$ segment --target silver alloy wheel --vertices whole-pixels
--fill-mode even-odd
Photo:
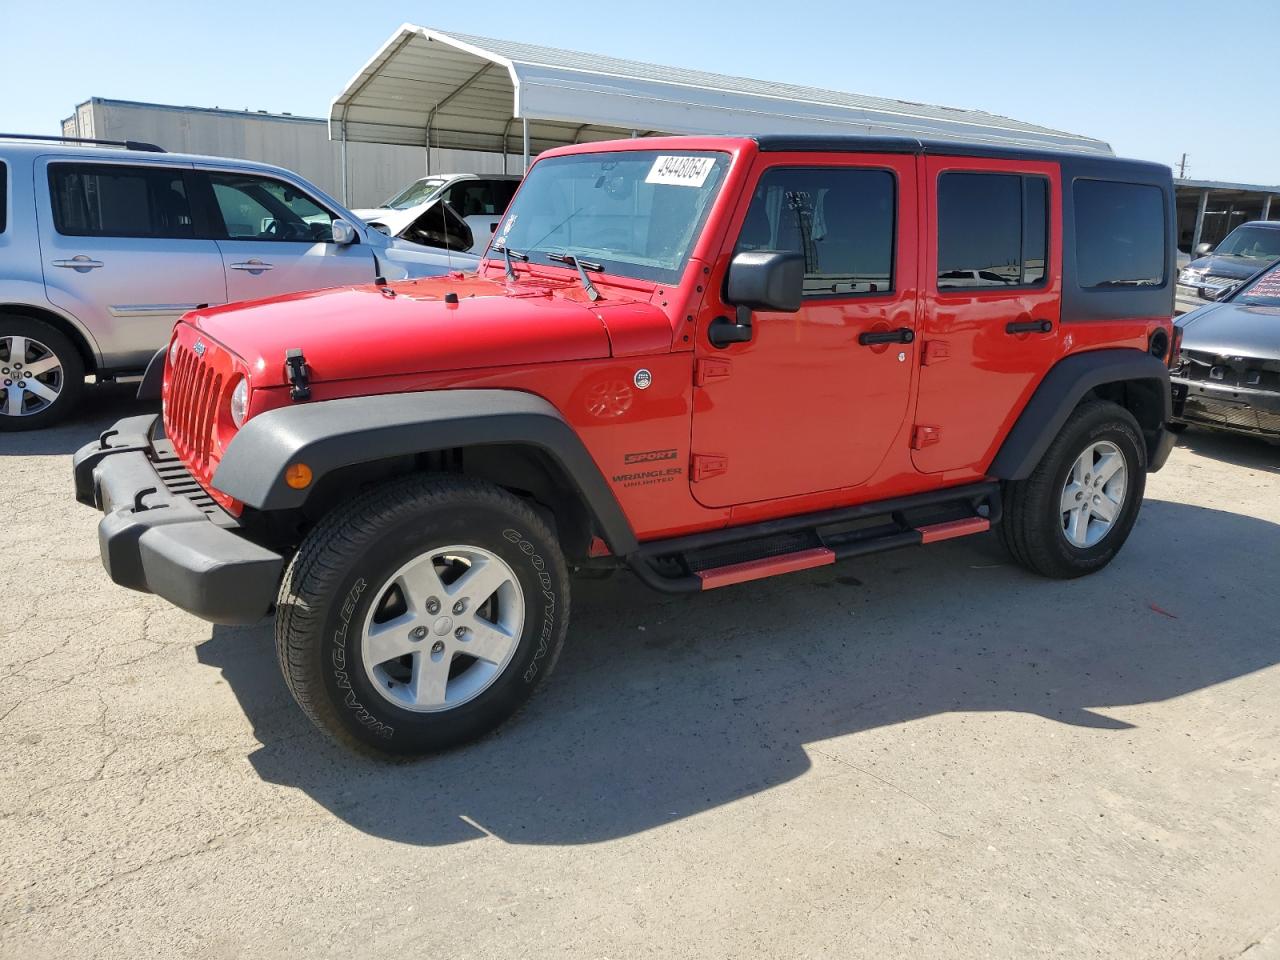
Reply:
[[[1098,441],[1089,445],[1076,460],[1065,482],[1061,497],[1062,530],[1069,543],[1079,548],[1088,548],[1096,545],[1111,531],[1123,508],[1128,488],[1128,470],[1124,455],[1116,445],[1108,441]]]
[[[0,336],[0,403],[0,415],[13,417],[30,416],[46,410],[56,402],[63,389],[64,375],[61,361],[49,347],[40,341],[20,335]]]
[[[437,712],[452,709],[476,697],[498,679],[514,655],[524,627],[525,607],[522,589],[512,569],[498,555],[477,546],[456,545],[434,549],[416,557],[393,574],[374,595],[374,601],[363,625],[361,656],[368,679],[383,697],[398,707],[415,712]]]

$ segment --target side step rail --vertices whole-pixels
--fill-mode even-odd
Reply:
[[[999,484],[989,483],[933,492],[920,496],[738,527],[664,541],[646,543],[627,559],[632,571],[648,585],[663,592],[679,593],[703,591],[835,563],[839,560],[910,546],[927,544],[985,532],[1001,517]],[[841,531],[837,527],[862,521],[861,528]],[[908,520],[908,513],[927,513],[923,519]],[[879,519],[883,522],[866,525],[866,521]]]

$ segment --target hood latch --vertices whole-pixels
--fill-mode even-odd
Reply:
[[[301,348],[293,348],[286,351],[285,358],[288,380],[291,385],[290,398],[296,402],[310,399],[311,395],[308,366]]]

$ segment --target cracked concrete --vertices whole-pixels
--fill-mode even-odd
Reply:
[[[96,514],[71,499],[68,455],[106,422],[141,409],[121,390],[96,390],[83,419],[42,435],[0,435],[0,497],[7,543],[26,546],[0,566],[0,958],[97,958],[293,956],[606,957],[1280,957],[1280,449],[1192,431],[1149,486],[1147,506],[1126,550],[1106,573],[1074,583],[1045,582],[1011,567],[990,537],[884,556],[683,600],[652,595],[628,578],[577,584],[569,643],[554,679],[516,723],[477,745],[420,763],[386,764],[351,757],[321,741],[293,706],[276,671],[269,627],[215,628],[108,582],[96,556]]]

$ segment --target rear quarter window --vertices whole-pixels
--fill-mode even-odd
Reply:
[[[1078,285],[1087,289],[1137,289],[1162,286],[1166,279],[1166,252],[1167,230],[1164,192],[1158,186],[1097,179],[1075,180],[1073,192],[1077,278]]]
[[[3,234],[7,228],[8,183],[7,165],[0,160],[0,234]]]

